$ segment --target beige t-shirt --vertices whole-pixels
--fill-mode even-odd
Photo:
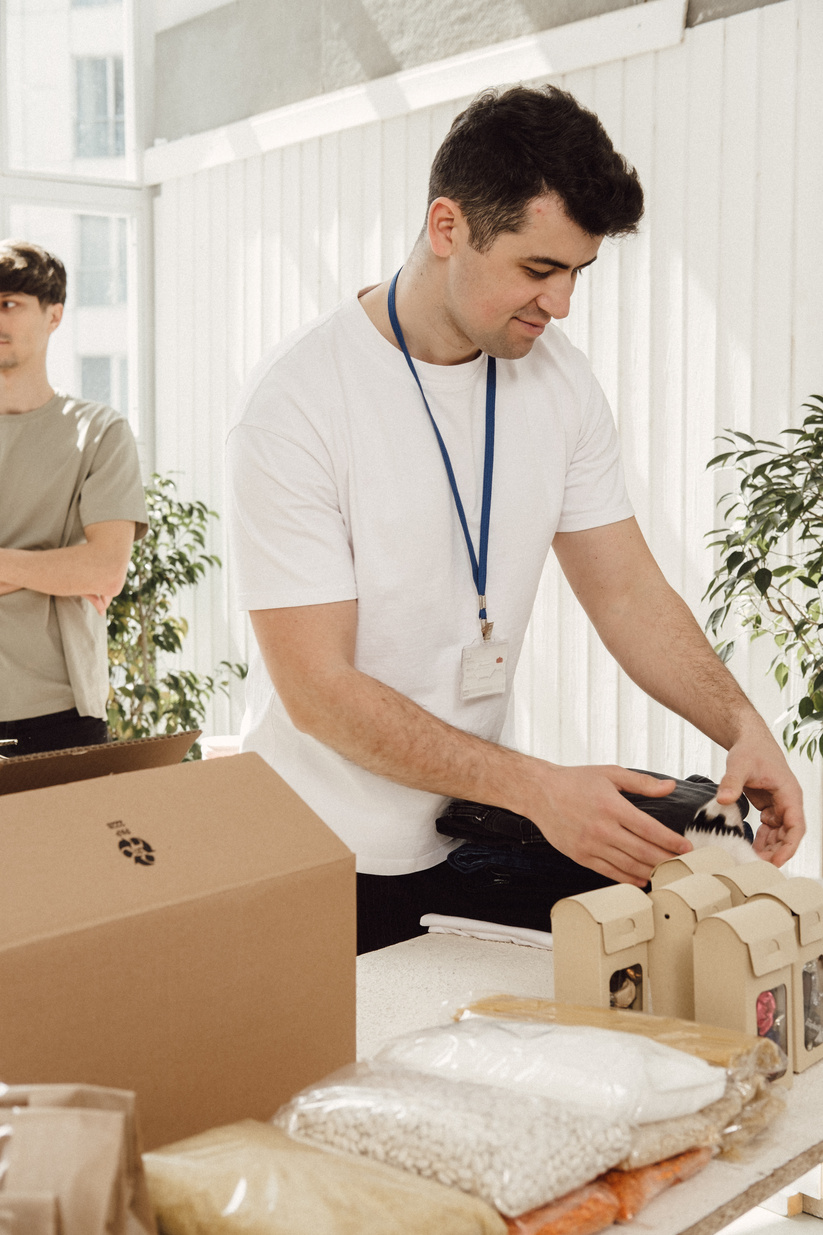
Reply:
[[[0,415],[0,546],[40,551],[83,543],[86,525],[111,520],[134,520],[138,539],[147,532],[147,516],[135,442],[127,421],[110,407],[56,393],[45,405],[28,413]],[[105,717],[108,686],[106,620],[82,597],[53,597],[27,589],[0,596],[0,722],[29,718],[76,707],[81,716]]]

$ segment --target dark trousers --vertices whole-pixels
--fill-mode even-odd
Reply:
[[[357,939],[358,955],[427,933],[419,923],[422,914],[433,913],[470,918],[546,931],[551,931],[550,909],[558,899],[612,884],[611,880],[577,864],[555,850],[557,861],[550,870],[527,873],[492,867],[483,870],[467,872],[456,870],[448,861],[414,874],[394,876],[357,874]]]
[[[71,747],[105,744],[109,739],[106,721],[93,717],[81,717],[74,707],[65,711],[12,721],[0,722],[0,739],[15,738],[18,745],[0,747],[0,754],[9,757],[59,750]]]

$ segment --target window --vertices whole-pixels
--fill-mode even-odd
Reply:
[[[20,236],[42,245],[62,258],[69,278],[65,316],[49,341],[47,371],[51,385],[64,392],[105,402],[130,419],[149,471],[153,463],[151,366],[149,362],[151,317],[147,302],[152,196],[138,181],[141,132],[134,94],[136,47],[151,56],[141,33],[141,5],[135,0],[0,0],[0,236]]]
[[[77,158],[115,158],[125,155],[125,133],[123,59],[119,56],[103,57],[82,57],[75,60],[76,102],[75,151]]]
[[[4,26],[0,65],[0,86],[4,93],[8,169],[88,179],[134,180],[137,172],[137,139],[132,91],[135,5],[118,0],[105,3],[87,0],[0,0]]]
[[[96,306],[120,304],[127,300],[127,284],[126,219],[97,215],[79,215],[78,219],[79,231],[77,281],[77,305],[82,306]]]
[[[109,405],[120,411],[128,410],[128,371],[127,358],[123,356],[82,356],[81,361],[81,397]]]
[[[83,398],[106,404],[111,404],[111,364],[112,358],[108,356],[81,357],[81,394]]]

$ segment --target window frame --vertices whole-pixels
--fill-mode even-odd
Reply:
[[[148,104],[152,96],[153,70],[153,33],[147,8],[136,0],[122,0],[124,25],[123,77],[125,98],[125,135],[128,178],[108,179],[97,176],[65,175],[14,169],[9,166],[8,111],[5,90],[0,82],[0,236],[9,235],[11,209],[16,206],[51,207],[77,214],[121,215],[127,217],[128,356],[136,361],[129,364],[129,416],[146,472],[155,469],[154,365],[153,360],[153,190],[142,182],[142,157],[151,123]],[[0,0],[0,47],[6,47],[7,0]],[[140,56],[140,73],[135,72],[135,57]]]

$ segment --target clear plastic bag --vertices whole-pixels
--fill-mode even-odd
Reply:
[[[451,1081],[403,1069],[361,1064],[347,1068],[304,1090],[277,1114],[274,1123],[298,1139],[394,1165],[475,1194],[509,1217],[544,1204],[568,1192],[618,1163],[629,1149],[631,1137],[628,1123],[580,1113],[542,1097],[505,1090],[488,1085]]]
[[[584,1186],[546,1205],[506,1220],[509,1235],[594,1235],[615,1222],[619,1209],[619,1202],[614,1192],[598,1181]]]
[[[609,1027],[658,1041],[725,1069],[727,1080],[724,1095],[717,1101],[692,1114],[650,1123],[633,1128],[631,1148],[619,1168],[636,1169],[695,1147],[708,1147],[725,1157],[741,1157],[747,1145],[777,1118],[785,1106],[783,1095],[769,1086],[769,1078],[781,1075],[787,1066],[786,1057],[774,1041],[735,1030],[669,1017],[568,1004],[540,998],[502,994],[488,994],[465,1000],[452,1014],[461,1023],[478,1017],[549,1025]]]
[[[771,1039],[747,1034],[734,1030],[680,1019],[612,1008],[600,1008],[564,1003],[542,998],[501,994],[490,994],[466,1000],[454,1010],[454,1020],[477,1016],[569,1026],[596,1026],[648,1037],[726,1069],[730,1077],[759,1075],[766,1077],[780,1075],[786,1066],[786,1056]]]
[[[600,1182],[614,1193],[619,1206],[616,1216],[616,1222],[625,1223],[632,1221],[637,1214],[657,1196],[670,1187],[691,1178],[706,1166],[713,1155],[710,1148],[696,1148],[681,1154],[636,1170],[628,1171],[609,1171]]]
[[[209,1131],[143,1155],[149,1189],[164,1235],[327,1235],[482,1235],[506,1235],[504,1221],[494,1210],[476,1197],[382,1164],[337,1153],[328,1153],[290,1138],[281,1129],[251,1119]]]
[[[654,1040],[598,1027],[543,1024],[474,1016],[455,1024],[408,1033],[387,1043],[374,1057],[378,1062],[452,1079],[498,1086],[547,1097],[581,1111],[598,1112],[605,1117],[640,1125],[693,1113],[721,1098],[726,1086],[726,1070]]]

